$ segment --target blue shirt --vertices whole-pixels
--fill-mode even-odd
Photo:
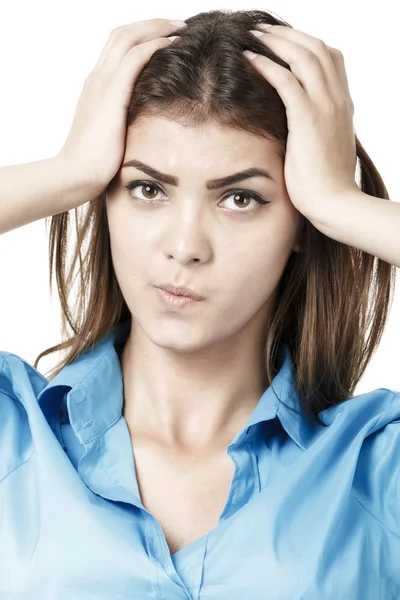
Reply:
[[[279,348],[279,370],[272,383],[279,397],[298,413],[278,402],[270,386],[263,394],[245,426],[225,449],[236,466],[227,500],[216,527],[171,556],[161,526],[140,500],[130,433],[122,414],[123,400],[122,375],[118,353],[127,337],[130,324],[128,320],[49,381],[28,363],[13,353],[0,352],[0,599],[5,600],[150,600],[394,600],[400,598],[400,393],[381,388],[355,397],[319,413],[323,425],[315,424],[303,413],[294,386],[290,353],[284,345]]]

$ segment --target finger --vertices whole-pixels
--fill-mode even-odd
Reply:
[[[279,65],[274,61],[263,55],[257,54],[251,61],[254,66],[271,85],[276,89],[284,104],[287,112],[288,120],[295,120],[305,114],[309,111],[309,99],[305,91],[296,77],[291,71]]]
[[[345,64],[344,57],[339,49],[328,46],[329,51],[333,62],[334,62],[338,78],[348,100],[349,104],[354,112],[354,105],[351,97],[348,80]]]
[[[351,97],[345,64],[343,55],[339,49],[327,45],[320,39],[298,30],[285,26],[273,26],[266,29],[267,33],[272,33],[276,36],[280,36],[298,42],[316,54],[324,68],[326,79],[333,97],[338,93],[337,100],[341,101],[344,93],[347,101],[354,111],[354,105]],[[264,30],[263,24],[259,27]],[[337,82],[340,88],[338,91]],[[332,69],[333,64],[334,72]]]
[[[297,43],[315,54],[323,67],[325,77],[332,92],[334,92],[338,82],[338,77],[335,65],[332,59],[328,46],[320,39],[310,35],[302,31],[297,30],[293,28],[282,26],[273,26],[267,29],[268,33],[272,33],[276,36],[279,36],[290,41]]]
[[[327,104],[327,102],[332,103],[332,98],[339,97],[339,89],[340,85],[337,77],[335,68],[328,51],[327,52],[331,66],[328,70],[324,66],[323,62],[327,62],[326,56],[322,63],[319,56],[310,49],[301,44],[295,42],[284,36],[266,33],[257,38],[264,44],[289,65],[292,72],[296,77],[304,89],[311,100],[319,105]]]
[[[96,71],[101,71],[105,79],[111,76],[126,54],[132,47],[149,41],[156,38],[165,37],[172,35],[179,28],[170,21],[165,19],[152,19],[148,20],[140,21],[117,27],[112,30],[106,43],[95,66]]]
[[[118,105],[121,105],[127,108],[131,99],[137,79],[144,67],[150,59],[152,55],[156,50],[167,46],[171,44],[174,39],[166,38],[158,38],[133,47],[128,51],[120,63],[113,75],[112,84],[109,91],[109,99],[115,107],[115,99]]]

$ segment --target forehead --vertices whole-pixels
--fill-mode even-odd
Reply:
[[[220,126],[214,123],[205,123],[199,126],[188,126],[174,120],[159,116],[142,116],[131,124],[127,130],[125,159],[138,158],[146,162],[145,157],[158,157],[169,164],[182,167],[182,163],[200,161],[204,164],[209,164],[214,167],[227,168],[234,162],[246,166],[252,166],[255,161],[261,163],[268,161],[270,168],[279,167],[282,163],[276,141],[242,130]]]

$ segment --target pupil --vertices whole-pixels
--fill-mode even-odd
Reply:
[[[246,197],[241,193],[237,193],[239,194],[236,194],[234,198],[234,199],[236,203],[236,199],[241,197],[245,197],[244,198]],[[246,203],[245,203],[246,205],[248,204]]]
[[[149,184],[147,184],[143,187],[145,187],[146,194],[147,194],[149,189],[153,189],[155,192],[155,196],[157,192],[155,189],[155,187]],[[149,195],[150,196],[152,196],[150,192]],[[154,194],[153,195],[154,197]]]

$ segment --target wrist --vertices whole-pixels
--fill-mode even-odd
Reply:
[[[88,168],[82,166],[78,160],[69,158],[61,152],[50,159],[55,171],[64,183],[65,189],[70,197],[73,205],[71,208],[75,208],[100,195],[107,185],[102,182],[98,181]]]
[[[307,218],[312,224],[317,229],[326,236],[341,242],[347,243],[344,239],[341,239],[343,226],[352,224],[356,218],[360,215],[359,208],[364,206],[362,203],[366,195],[360,189],[357,185],[355,187],[334,195],[324,197],[323,201],[318,202],[312,216],[307,216]]]

